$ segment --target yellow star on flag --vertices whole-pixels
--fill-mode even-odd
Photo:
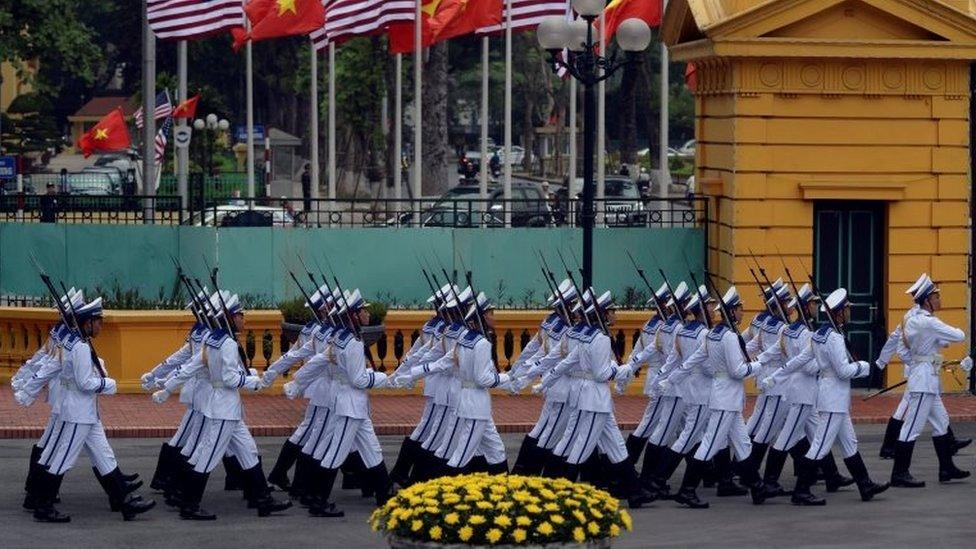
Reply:
[[[422,11],[427,14],[428,17],[432,17],[436,12],[442,0],[429,0],[422,5]]]
[[[105,128],[97,128],[94,138],[96,140],[104,140],[108,139],[108,130]]]
[[[297,11],[295,5],[296,0],[277,0],[278,12],[278,17],[282,16],[284,13],[289,11],[292,13],[297,15]]]

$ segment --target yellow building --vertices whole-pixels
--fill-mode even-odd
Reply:
[[[32,87],[28,80],[20,77],[16,68],[12,63],[5,61],[0,62],[0,112],[6,113],[9,106],[14,99],[18,96],[32,91]],[[36,72],[37,68],[36,61],[25,64],[24,69],[29,72]]]
[[[945,309],[938,314],[950,324],[969,330],[968,279],[970,171],[970,62],[976,58],[976,19],[967,0],[670,0],[661,32],[674,60],[694,63],[697,76],[696,100],[697,178],[704,193],[712,197],[708,267],[727,283],[735,283],[753,312],[761,303],[749,268],[753,251],[773,277],[783,274],[782,256],[798,285],[813,271],[823,292],[842,286],[849,289],[853,303],[850,337],[860,358],[875,358],[888,330],[896,326],[911,303],[904,291],[922,271],[930,273],[941,285]],[[873,376],[872,385],[889,385],[902,379],[899,366]],[[961,373],[945,373],[946,390],[958,389],[965,381]],[[966,347],[958,344],[948,354],[961,357]]]

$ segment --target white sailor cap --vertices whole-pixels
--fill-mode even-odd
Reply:
[[[787,287],[782,283],[782,278],[773,283],[773,288],[775,291],[775,296],[768,286],[763,289],[763,293],[766,299],[765,303],[770,306],[774,305],[778,300],[783,301],[790,298],[790,293]]]
[[[675,306],[675,298],[677,298],[680,307],[683,308],[690,297],[688,285],[683,280],[675,290],[674,295],[668,301],[666,305],[669,307]]]
[[[918,290],[925,282],[930,277],[926,273],[922,273],[918,278],[905,292],[906,294],[911,295],[913,299]]]
[[[593,302],[594,294],[592,287],[585,289],[582,296],[582,298],[578,301],[577,301],[571,312],[578,313],[582,312]]]
[[[102,302],[102,298],[99,297],[90,302],[83,304],[82,306],[75,309],[75,318],[78,323],[80,323],[92,318],[101,317],[103,313]]]
[[[441,306],[441,309],[449,309],[453,308],[457,309],[461,309],[472,301],[473,297],[473,292],[470,286],[467,287],[455,296],[454,295],[448,296],[448,300]]]
[[[610,291],[606,291],[597,298],[595,305],[592,302],[585,310],[586,314],[592,314],[596,311],[597,307],[602,310],[609,310],[618,308],[614,302]]]
[[[494,309],[494,305],[486,296],[483,292],[479,292],[477,296],[477,301],[470,306],[464,318],[467,321],[473,319],[479,309],[483,312]]]
[[[787,304],[788,307],[795,307],[801,303],[804,305],[813,301],[818,301],[821,299],[813,292],[809,283],[805,283],[799,290],[799,295],[792,298],[790,300]]]
[[[918,287],[914,295],[914,300],[917,304],[921,304],[930,296],[940,291],[933,280],[926,275],[925,279]]]
[[[729,287],[723,296],[722,301],[727,308],[731,310],[734,307],[742,305],[741,299],[734,285]],[[716,311],[720,311],[722,307],[722,304],[717,304],[714,309]]]
[[[667,283],[662,283],[662,284],[652,297],[646,301],[645,305],[649,306],[655,303],[655,299],[659,302],[664,301],[668,294],[668,287]]]
[[[327,285],[323,284],[310,296],[311,306],[316,310],[320,309],[331,302],[331,293]],[[309,303],[305,302],[305,307],[309,307]]]
[[[568,279],[564,279],[559,285],[557,289],[557,293],[550,295],[547,302],[550,307],[554,307],[560,303],[560,300],[564,300],[566,303],[570,303],[575,300],[577,296],[575,286],[572,281]]]
[[[456,284],[445,284],[426,300],[426,303],[432,304],[436,301],[444,302],[448,300],[451,296],[460,291],[460,290]]]
[[[705,303],[715,303],[714,298],[709,294],[705,285],[701,285],[696,292],[692,293],[690,299],[686,305],[686,309],[694,309],[700,305],[700,296],[705,298]]]
[[[224,306],[229,315],[244,314],[244,307],[238,295],[226,290],[220,290],[219,295],[216,291],[211,297],[211,303],[214,316],[222,314]]]
[[[825,303],[820,309],[826,312],[828,311],[832,313],[839,311],[849,304],[847,289],[840,288],[833,291],[826,299]]]
[[[85,303],[83,291],[72,287],[68,291],[65,295],[61,296],[60,301],[65,310],[70,311],[72,308],[77,309],[81,307]]]
[[[369,306],[361,294],[360,290],[357,288],[348,293],[340,303],[339,314],[344,314],[348,311],[356,312],[364,308]]]
[[[202,302],[208,298],[209,293],[205,287],[197,293],[195,298],[186,303],[185,309],[195,310],[197,306],[198,302]]]

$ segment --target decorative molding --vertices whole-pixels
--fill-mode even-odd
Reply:
[[[876,200],[895,201],[904,200],[908,182],[850,181],[803,181],[798,184],[804,200]]]

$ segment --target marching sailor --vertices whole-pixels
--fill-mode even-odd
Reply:
[[[933,442],[939,462],[939,482],[946,482],[969,477],[971,473],[959,469],[953,464],[952,453],[953,442],[948,432],[948,415],[942,413],[940,374],[943,358],[939,353],[942,348],[965,339],[965,333],[961,330],[948,325],[934,315],[942,307],[938,285],[927,275],[915,293],[915,302],[919,307],[918,312],[905,320],[901,343],[910,355],[910,371],[908,381],[908,409],[898,438],[891,478],[891,486],[911,488],[922,487],[924,483],[913,478],[909,471],[915,442],[927,421],[933,425]],[[967,356],[960,363],[960,367],[967,372],[972,369],[972,359]]]
[[[818,426],[806,456],[796,463],[800,466],[792,500],[796,505],[824,505],[825,501],[812,495],[809,488],[815,483],[817,463],[825,458],[835,442],[839,442],[845,464],[858,486],[862,501],[868,501],[888,488],[888,484],[876,484],[871,479],[858,449],[857,439],[850,416],[850,380],[870,375],[870,365],[864,361],[853,361],[846,348],[845,336],[839,331],[850,319],[850,306],[846,289],[840,288],[831,293],[826,299],[823,309],[830,316],[831,321],[820,326],[811,337],[812,344],[786,363],[786,368],[793,371],[800,363],[808,374],[819,374],[817,400],[815,408],[818,415]]]

